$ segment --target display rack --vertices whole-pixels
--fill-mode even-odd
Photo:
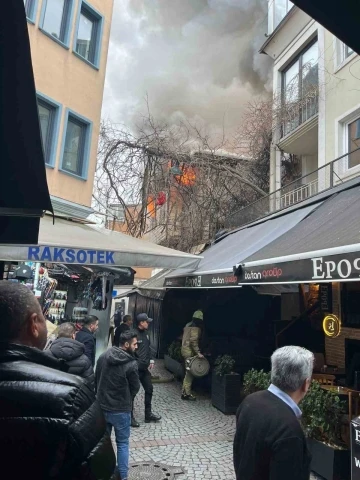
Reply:
[[[55,290],[52,295],[52,302],[48,311],[48,315],[56,322],[60,320],[65,317],[66,306],[67,300],[67,291],[63,290]]]

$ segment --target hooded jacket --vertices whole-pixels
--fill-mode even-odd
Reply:
[[[200,353],[199,345],[201,334],[201,329],[192,322],[185,326],[183,334],[181,352],[183,357],[186,358],[192,357]]]
[[[46,351],[55,358],[60,360],[61,359],[65,361],[68,368],[68,373],[80,376],[86,379],[94,391],[95,386],[94,373],[91,362],[85,354],[85,348],[84,344],[70,338],[59,338],[50,345],[49,350]]]
[[[139,391],[140,385],[137,363],[134,356],[120,348],[116,347],[112,347],[102,354],[97,361],[96,374],[96,383],[97,397],[102,409],[106,411],[121,412],[131,412],[133,399]]]
[[[22,480],[29,477],[39,480],[106,480],[119,478],[116,466],[116,461],[111,441],[106,431],[106,423],[99,405],[87,382],[80,378],[60,370],[67,366],[62,362],[37,349],[21,345],[9,344],[0,344],[0,445],[2,478],[10,478],[14,480]]]

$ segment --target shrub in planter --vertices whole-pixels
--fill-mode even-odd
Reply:
[[[219,409],[221,411],[226,414],[235,414],[241,398],[241,376],[238,374],[232,371],[236,362],[231,356],[226,355],[216,358],[212,379],[212,405]]]
[[[313,381],[307,394],[299,406],[303,413],[301,421],[306,435],[308,439],[308,445],[312,455],[311,469],[316,473],[327,480],[347,480],[350,476],[350,457],[349,453],[341,438],[341,427],[345,406],[336,393],[322,389],[318,382]],[[267,389],[271,383],[270,374],[262,371],[251,370],[244,375],[244,392],[248,394]]]
[[[185,374],[181,352],[181,346],[180,342],[175,341],[170,344],[168,348],[168,355],[164,356],[165,365],[166,369],[173,373],[176,378],[182,379]]]

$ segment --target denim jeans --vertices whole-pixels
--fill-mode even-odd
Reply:
[[[124,480],[128,478],[129,450],[130,427],[131,423],[131,412],[116,412],[104,411],[104,415],[107,423],[107,430],[110,436],[111,435],[112,427],[114,427],[117,447],[117,463],[121,479]]]

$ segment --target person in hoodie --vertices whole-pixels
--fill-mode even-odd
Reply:
[[[88,381],[90,386],[94,390],[95,388],[94,373],[91,361],[85,354],[85,345],[75,340],[76,330],[75,325],[69,322],[66,322],[59,326],[57,338],[49,347],[46,351],[55,358],[60,360],[61,359],[65,361],[68,368],[68,373],[82,377]]]
[[[132,400],[139,391],[140,385],[137,362],[134,356],[135,351],[137,347],[137,333],[131,330],[121,333],[119,340],[119,347],[114,346],[102,354],[97,361],[95,378],[96,384],[97,398],[103,411],[107,424],[107,428],[110,435],[114,426],[117,448],[117,459],[119,472],[122,480],[128,480],[129,445],[132,404]]]

